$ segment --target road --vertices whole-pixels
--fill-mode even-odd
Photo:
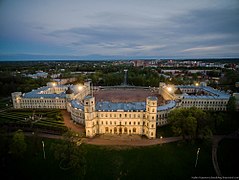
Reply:
[[[232,133],[233,134],[225,135],[217,136],[213,136],[212,143],[212,160],[214,168],[215,171],[218,177],[222,177],[222,174],[219,167],[217,157],[217,151],[218,145],[221,140],[226,138],[229,139],[239,139],[239,130]]]
[[[85,129],[83,125],[76,124],[75,125],[71,119],[70,113],[65,110],[61,110],[62,116],[63,114],[64,123],[66,126],[67,127],[71,130],[77,133],[82,134],[85,132]]]
[[[152,145],[161,144],[167,143],[174,142],[182,140],[182,137],[173,137],[158,139],[151,139],[153,140],[147,139],[141,139],[140,136],[131,136],[125,135],[124,137],[109,135],[102,135],[97,137],[91,138],[86,138],[84,142],[88,144],[98,145],[117,146],[148,146]]]

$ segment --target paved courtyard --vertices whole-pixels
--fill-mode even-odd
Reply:
[[[155,91],[147,89],[139,89],[141,88],[136,89],[132,88],[133,89],[127,88],[115,88],[113,89],[102,89],[94,92],[94,94],[96,101],[101,101],[120,102],[145,102],[146,98],[149,96],[154,96],[158,97],[158,105],[160,105],[164,103],[162,96],[161,97],[157,91]]]

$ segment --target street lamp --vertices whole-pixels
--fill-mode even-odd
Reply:
[[[198,158],[200,150],[200,148],[198,148],[197,151],[197,155],[195,165],[195,167],[196,169]]]
[[[198,81],[196,84],[195,82],[195,86],[199,86],[199,85]]]
[[[42,141],[43,152],[44,158],[45,159],[46,159],[44,146],[44,141]]]

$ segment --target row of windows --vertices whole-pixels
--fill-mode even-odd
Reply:
[[[137,121],[130,122],[132,121],[126,122],[127,121],[123,122],[109,121],[104,121],[106,122],[102,121],[99,123],[102,125],[143,125],[144,127],[144,125],[148,126],[149,125],[147,121],[147,124],[144,120],[141,124],[140,121],[136,122]],[[152,123],[151,128],[154,128],[154,126]],[[95,122],[93,122],[93,127],[95,124]],[[98,121],[96,123],[98,126]]]
[[[84,113],[80,113],[76,112],[75,114],[75,112],[71,112],[72,115],[77,116],[83,117]]]
[[[227,102],[225,101],[182,101],[183,105],[184,103],[187,104],[227,104]]]
[[[168,113],[166,114],[158,114],[157,117],[160,118],[167,118],[168,117]]]
[[[51,102],[56,103],[65,103],[65,101],[63,100],[50,100],[52,99],[48,100],[44,99],[43,101],[43,99],[35,100],[22,99],[22,102],[25,103],[47,103]]]
[[[119,127],[121,128],[116,128],[116,127],[112,129],[113,128],[105,127],[105,133],[112,133],[116,134],[120,133],[119,134],[123,133],[127,134],[126,133],[132,134],[130,133],[137,134],[144,134],[144,132],[147,134],[148,134],[148,130],[144,131],[144,128],[143,130],[142,128],[142,132],[138,132],[136,128],[129,129],[126,127],[123,128]],[[154,133],[152,132],[149,134],[152,136],[154,136]]]
[[[119,118],[145,118],[145,114],[141,115],[143,114],[114,114],[103,113],[99,113],[101,118],[105,117],[106,118],[110,117],[111,118],[117,118],[117,115],[118,115]],[[99,117],[98,113],[97,116],[98,117]]]
[[[204,110],[210,110],[221,111],[225,111],[226,109],[226,107],[204,107],[196,106],[196,107],[201,109]],[[193,106],[191,106],[184,106],[184,108],[189,108]]]
[[[42,105],[36,106],[32,106],[28,105],[30,106],[26,105],[23,105],[20,107],[25,108],[52,108],[61,109],[65,109],[65,106],[40,106]]]

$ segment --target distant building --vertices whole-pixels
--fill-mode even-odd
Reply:
[[[235,96],[236,102],[236,110],[239,111],[239,93],[233,93],[234,98]]]
[[[235,85],[236,88],[239,88],[239,82],[236,82]]]
[[[48,73],[41,71],[38,72],[34,74],[29,74],[25,76],[30,77],[34,79],[43,78],[47,78],[48,74]]]

